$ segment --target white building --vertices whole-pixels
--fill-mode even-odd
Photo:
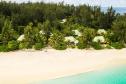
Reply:
[[[107,33],[107,31],[103,29],[99,29],[97,32],[97,34],[102,35],[108,34]]]
[[[77,41],[73,36],[67,36],[69,37],[65,37],[65,41],[68,42],[73,42],[75,45],[79,43],[78,39]]]
[[[17,40],[18,41],[23,41],[25,39],[24,34],[22,36],[21,34]]]
[[[77,30],[71,30],[76,34],[74,35],[81,36],[83,35]]]
[[[93,42],[96,42],[105,43],[105,38],[102,36],[96,36],[93,40]]]

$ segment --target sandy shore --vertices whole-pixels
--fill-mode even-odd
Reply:
[[[113,64],[116,65],[121,63],[126,62],[126,49],[118,50],[113,49],[109,50],[83,50],[73,49],[69,49],[62,51],[60,51],[52,49],[48,49],[47,52],[45,50],[41,51],[18,51],[12,52],[0,53],[0,84],[28,84],[42,80],[52,79],[54,78],[71,75],[75,74],[82,73],[89,71],[95,70],[109,66]]]

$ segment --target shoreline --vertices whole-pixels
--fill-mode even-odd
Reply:
[[[47,52],[44,51],[46,50],[40,51],[22,51],[8,52],[4,52],[0,53],[0,84],[28,84],[43,80],[53,79],[66,76],[80,74],[78,73],[83,73],[91,71],[103,69],[108,67],[115,66],[122,64],[126,64],[126,48],[119,50],[112,49],[108,50],[109,49],[99,50],[85,50],[73,49],[69,49],[61,51],[52,49],[47,49]],[[125,61],[122,61],[123,60]]]

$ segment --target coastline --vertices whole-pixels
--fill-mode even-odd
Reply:
[[[66,76],[73,75],[86,72],[102,69],[102,68],[114,66],[126,63],[126,48],[119,50],[112,49],[108,50],[109,49],[99,50],[85,50],[73,49],[69,49],[61,51],[56,50],[52,49],[47,49],[47,52],[46,50],[40,51],[29,50],[23,51],[8,52],[4,53],[5,52],[0,53],[0,84],[28,84],[39,81],[44,80],[52,79]],[[125,61],[122,61],[123,60]]]

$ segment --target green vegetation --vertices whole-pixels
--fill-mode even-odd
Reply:
[[[67,48],[67,46],[64,40],[64,36],[58,31],[59,32],[56,32],[51,36],[49,40],[49,44],[55,49],[59,50],[63,50]]]
[[[35,43],[34,47],[36,50],[40,50],[44,47],[43,44],[39,43]]]
[[[110,45],[116,49],[121,49],[125,47],[123,43],[117,42],[115,43],[113,43]]]
[[[97,50],[103,49],[103,48],[100,43],[94,42],[93,41],[92,46],[93,48]]]
[[[125,16],[121,16],[117,17],[117,18],[113,23],[112,28],[114,35],[113,37],[115,42],[125,42],[126,44],[126,14]]]
[[[26,43],[20,43],[19,45],[19,49],[26,49],[27,47]]]
[[[14,50],[18,49],[18,45],[17,41],[11,40],[13,41],[9,41],[8,44],[9,45],[7,45],[9,50]]]
[[[77,46],[79,50],[80,49],[85,49],[87,47],[86,43],[84,43],[80,40]]]
[[[126,47],[126,15],[121,15],[119,14],[111,7],[108,8],[107,12],[102,12],[100,7],[99,6],[79,5],[81,6],[68,5],[64,5],[64,3],[57,3],[59,4],[51,3],[43,3],[45,2],[33,3],[30,2],[26,3],[14,3],[2,1],[0,3],[0,52],[13,51],[11,50],[26,49],[33,48],[37,50],[41,50],[42,48],[50,46],[55,49],[59,50],[63,50],[67,48],[80,48],[78,49],[93,48],[98,50],[100,49],[109,48],[109,49],[113,48],[120,49]]]
[[[8,46],[2,45],[0,47],[0,52],[5,52],[9,51],[7,47]]]

